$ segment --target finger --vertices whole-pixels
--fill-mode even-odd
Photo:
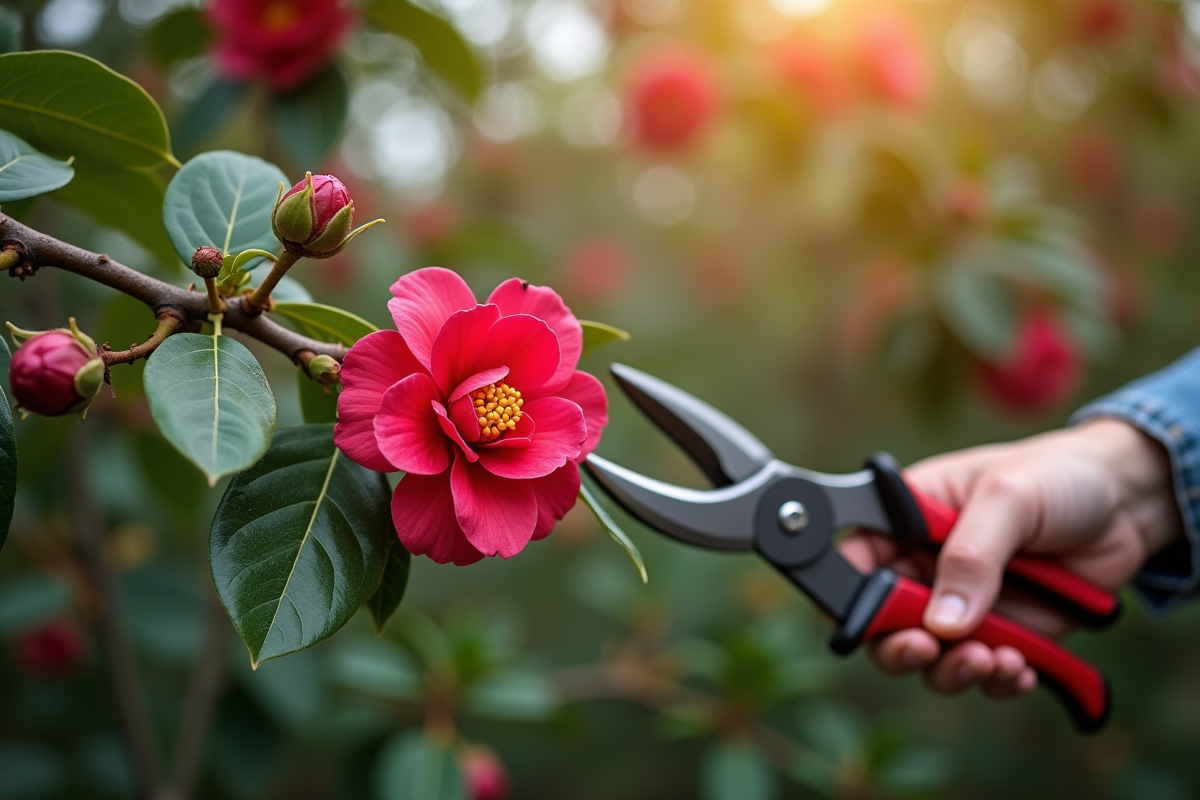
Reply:
[[[870,573],[883,566],[888,565],[896,558],[900,551],[898,543],[892,538],[866,531],[855,531],[838,544],[842,554],[855,568],[864,573]]]
[[[991,649],[978,641],[965,641],[954,646],[927,670],[925,674],[927,684],[936,691],[947,694],[958,694],[991,677],[995,668],[995,660]]]
[[[1030,537],[1036,526],[1036,516],[1032,491],[1022,479],[998,474],[988,474],[979,479],[939,555],[932,596],[924,617],[924,626],[943,639],[960,639],[976,628],[995,602],[999,591],[1005,564],[1022,543]]]
[[[982,683],[981,688],[988,695],[997,698],[1004,698],[1018,696],[1028,691],[1021,688],[1020,681],[1028,668],[1023,654],[1011,647],[1003,646],[993,650],[996,668],[992,676]]]
[[[871,658],[883,672],[892,675],[905,675],[927,667],[934,663],[941,653],[941,646],[932,635],[922,629],[908,629],[891,634],[871,643],[868,648]]]

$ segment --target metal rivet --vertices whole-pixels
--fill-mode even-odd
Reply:
[[[778,512],[779,525],[784,532],[791,534],[798,534],[807,527],[809,520],[808,512],[802,503],[795,501],[788,501],[781,505]]]

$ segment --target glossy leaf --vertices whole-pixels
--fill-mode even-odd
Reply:
[[[242,104],[247,92],[247,85],[213,79],[173,122],[172,129],[176,148],[182,153],[188,153],[199,148],[230,122]]]
[[[146,34],[145,45],[147,53],[161,66],[169,66],[180,60],[199,57],[207,52],[213,32],[205,17],[203,10],[197,7],[187,6],[175,10],[159,19]]]
[[[11,360],[11,352],[7,338],[0,334],[0,387],[6,391],[11,393],[9,382],[9,364]],[[11,404],[11,397],[9,401]]]
[[[374,25],[409,40],[415,45],[428,67],[469,99],[475,99],[483,87],[483,70],[476,56],[454,27],[445,19],[405,0],[375,0],[363,10],[365,18]]]
[[[164,196],[163,182],[154,174],[130,169],[97,170],[83,168],[76,163],[75,179],[56,193],[56,197],[78,208],[100,224],[122,231],[145,248],[162,264],[178,267],[180,262],[161,220],[161,212]]]
[[[701,764],[701,797],[705,800],[771,800],[778,795],[778,781],[776,775],[752,746],[720,743],[707,753]]]
[[[286,318],[300,333],[323,342],[335,343],[351,346],[361,338],[377,330],[375,326],[359,317],[335,307],[316,303],[277,302],[271,312]]]
[[[330,64],[326,69],[296,90],[287,94],[273,96],[271,100],[271,112],[276,134],[284,150],[302,169],[316,172],[337,141],[343,129],[349,106],[349,85],[343,72],[334,64]]]
[[[390,544],[384,569],[378,588],[365,604],[371,616],[377,634],[382,634],[383,628],[399,606],[404,596],[409,578],[411,566],[411,555],[396,539]]]
[[[618,543],[625,551],[633,562],[638,571],[643,583],[648,583],[648,575],[639,549],[602,506],[596,497],[585,485],[581,483],[580,492],[580,497],[585,503],[595,516],[597,520],[614,541]]]
[[[377,756],[375,772],[375,797],[399,800],[467,800],[466,788],[454,754],[419,734],[406,732],[397,734],[386,742]]]
[[[167,440],[203,472],[212,487],[222,476],[248,469],[266,452],[276,425],[277,412],[276,403],[261,367],[249,350],[230,337],[183,333],[170,336],[149,358],[144,375],[144,384],[152,415]]]
[[[580,320],[583,330],[583,355],[607,344],[618,341],[629,341],[631,335],[625,331],[603,323],[585,320]]]
[[[19,201],[40,195],[60,188],[71,181],[74,171],[68,162],[56,160],[39,152],[22,139],[13,134],[0,130],[0,203]]]
[[[342,627],[379,584],[388,545],[395,535],[390,516],[390,492],[385,478],[354,463],[334,447],[332,425],[308,425],[280,430],[265,457],[250,470],[233,477],[217,511],[210,536],[210,565],[217,593],[248,648],[254,665],[316,644]]]
[[[21,137],[41,151],[60,156],[74,156],[80,166],[91,168],[153,168],[165,163],[179,166],[171,151],[169,133],[162,112],[152,98],[137,84],[90,57],[63,51],[35,51],[0,55],[0,115],[5,129]]]
[[[18,471],[17,446],[11,410],[5,392],[0,388],[0,549],[2,549],[7,537],[13,514]]]
[[[302,417],[305,423],[334,423],[337,419],[337,400],[336,389],[327,390],[324,386],[307,375],[303,369],[296,369],[298,394]]]
[[[276,166],[256,157],[230,151],[214,151],[201,154],[188,162],[175,176],[168,186],[162,212],[167,231],[180,258],[188,265],[194,252],[200,246],[213,246],[228,254],[254,248],[276,252],[280,245],[272,232],[270,220],[272,208],[281,183],[286,183],[286,175]]]

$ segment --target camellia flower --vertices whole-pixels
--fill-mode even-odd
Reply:
[[[45,677],[58,677],[74,671],[81,663],[85,654],[86,644],[82,631],[74,621],[67,619],[55,619],[20,634],[14,643],[16,660],[27,673]]]
[[[780,43],[771,52],[771,61],[775,71],[811,108],[817,115],[826,118],[833,117],[847,109],[853,101],[853,86],[846,80],[845,71],[837,56],[826,43],[815,38],[791,38]]]
[[[401,542],[411,553],[427,555],[439,563],[471,564],[485,556],[512,557],[532,539],[544,538],[575,503],[581,484],[576,464],[595,448],[607,419],[607,398],[599,380],[575,368],[582,351],[582,326],[554,290],[511,279],[499,285],[481,305],[457,273],[433,266],[405,275],[392,286],[389,307],[397,329],[374,332],[355,343],[343,361],[335,440],[338,447],[358,463],[380,472],[405,471],[392,499],[392,514]]]
[[[460,765],[468,790],[469,800],[503,800],[509,796],[510,782],[505,768],[493,751],[483,747],[470,747],[459,756]]]
[[[285,92],[295,89],[329,62],[332,55],[353,22],[354,14],[343,0],[215,0],[209,10],[209,18],[216,31],[215,58],[222,75],[233,80],[265,79],[276,92]]]
[[[680,50],[673,50],[654,54],[637,64],[631,72],[629,95],[638,139],[645,145],[662,150],[678,149],[694,142],[712,122],[718,102],[717,81],[707,60],[697,54]]]
[[[858,46],[858,64],[867,89],[883,102],[898,109],[911,111],[919,109],[925,102],[931,87],[931,68],[921,43],[910,23],[901,16],[881,12],[868,19],[861,31]]]
[[[1076,385],[1081,373],[1081,357],[1074,344],[1049,313],[1035,310],[1025,316],[1018,331],[1015,346],[1007,359],[998,364],[985,365],[982,372],[983,387],[992,398],[1002,405],[1014,411],[1036,412],[1052,407],[1066,397]]]

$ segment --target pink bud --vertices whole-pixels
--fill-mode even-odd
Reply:
[[[468,786],[470,800],[502,800],[509,795],[509,780],[506,770],[492,750],[482,747],[470,747],[461,756],[461,767]]]
[[[64,675],[74,671],[79,665],[85,652],[85,640],[77,624],[72,620],[61,619],[48,622],[21,634],[15,641],[15,656],[20,667],[29,674],[51,677]]]
[[[103,377],[103,364],[97,353],[88,349],[69,332],[64,330],[53,330],[36,334],[23,343],[13,355],[9,367],[10,387],[21,409],[45,416],[58,416],[84,410],[98,393]]]
[[[286,247],[297,250],[304,255],[332,254],[342,247],[353,226],[353,201],[347,189],[338,178],[328,175],[314,175],[299,182],[282,197],[273,214],[273,223],[277,234]]]

